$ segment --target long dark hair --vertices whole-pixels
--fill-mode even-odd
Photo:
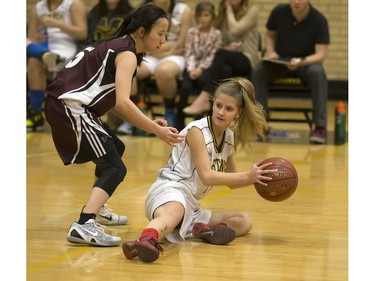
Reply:
[[[122,24],[116,32],[108,40],[125,36],[125,35],[129,35],[133,33],[142,26],[145,30],[146,35],[150,33],[155,22],[161,18],[167,19],[167,15],[165,11],[159,7],[153,4],[146,4],[139,7],[125,18]],[[146,53],[137,54],[137,60],[139,66]]]
[[[99,2],[94,6],[95,16],[95,21],[97,22],[103,17],[107,15],[108,11],[106,0],[99,0]],[[119,0],[118,4],[115,10],[116,14],[123,15],[124,17],[134,10],[134,8],[129,2],[129,0]]]

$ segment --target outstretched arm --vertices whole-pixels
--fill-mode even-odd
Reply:
[[[136,56],[131,52],[126,51],[117,55],[116,60],[116,76],[115,80],[116,94],[116,104],[113,110],[119,117],[131,123],[135,126],[149,133],[154,134],[163,141],[172,146],[176,145],[178,143],[182,142],[183,136],[179,135],[177,129],[170,127],[166,127],[159,125],[161,123],[152,121],[149,117],[142,113],[139,109],[130,99],[131,85],[132,77],[137,66]]]
[[[265,184],[264,182],[272,179],[262,175],[268,173],[274,173],[276,170],[267,170],[268,164],[262,165],[260,166],[256,164],[248,171],[242,172],[236,172],[233,158],[229,157],[227,164],[227,172],[221,172],[212,170],[203,136],[200,130],[196,128],[189,129],[187,136],[187,142],[190,148],[192,157],[192,161],[196,168],[199,176],[203,184],[207,186],[227,185],[232,188],[234,188],[252,185],[256,182],[261,184]]]

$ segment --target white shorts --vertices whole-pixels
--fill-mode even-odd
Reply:
[[[170,242],[175,243],[183,242],[187,238],[192,238],[192,227],[197,222],[208,223],[212,215],[212,211],[203,209],[200,208],[200,204],[198,200],[196,200],[188,188],[184,185],[180,183],[168,180],[158,179],[151,187],[146,198],[145,209],[145,213],[148,220],[152,220],[155,210],[162,205],[168,202],[174,201],[179,202],[184,206],[185,212],[180,228],[176,228],[170,233],[166,235],[166,239]]]
[[[178,66],[180,69],[181,76],[185,68],[185,60],[184,56],[183,56],[171,55],[173,56],[169,56],[162,58],[158,58],[151,56],[147,56],[142,63],[142,65],[146,65],[152,75],[154,74],[157,67],[162,63],[168,61],[175,62]]]

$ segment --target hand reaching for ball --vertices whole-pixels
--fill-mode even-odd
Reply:
[[[263,163],[263,159],[257,163],[253,164],[252,168],[250,172],[251,176],[254,180],[253,181],[254,184],[259,184],[265,186],[267,186],[267,182],[272,180],[272,179],[271,175],[277,172],[277,169],[270,169],[268,168],[274,164],[270,162],[266,163]]]
[[[258,177],[258,181],[254,182],[256,190],[260,196],[269,201],[277,202],[286,200],[295,192],[298,184],[298,175],[296,170],[292,163],[285,159],[280,157],[272,157],[257,163],[256,166],[260,169],[258,169]],[[274,171],[268,173],[265,171]],[[267,184],[264,184],[264,181],[267,181]],[[259,172],[261,170],[263,171]]]

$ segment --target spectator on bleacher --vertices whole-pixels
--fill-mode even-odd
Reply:
[[[74,57],[77,51],[77,40],[82,40],[86,38],[87,34],[87,24],[86,20],[87,16],[86,7],[82,0],[41,0],[35,4],[31,12],[28,22],[27,63],[27,71],[29,92],[28,95],[29,101],[26,124],[27,130],[43,130],[44,119],[42,115],[44,99],[48,80],[48,74],[55,73],[62,69],[67,61]],[[38,47],[40,52],[38,55]],[[33,43],[40,43],[38,45]]]
[[[216,53],[212,64],[210,68],[209,75],[207,81],[199,95],[192,104],[184,109],[185,114],[200,114],[210,110],[211,106],[210,101],[212,98],[212,94],[220,80],[236,76],[249,77],[253,68],[260,61],[258,22],[258,8],[252,4],[252,0],[221,0],[219,7],[219,12],[215,26],[222,31],[223,39],[223,48],[218,49]]]
[[[26,40],[26,50],[27,58],[34,58],[40,60],[50,69],[56,68],[57,65],[65,62],[65,59],[61,57],[57,53],[50,51],[47,40],[46,42],[45,39],[45,35],[43,34],[38,34],[36,38],[33,41],[32,39],[27,37]]]
[[[313,118],[315,127],[310,137],[310,143],[321,144],[326,143],[327,131],[326,127],[327,121],[327,106],[328,84],[323,63],[327,55],[328,45],[330,41],[328,22],[325,16],[311,5],[310,0],[290,0],[288,4],[281,4],[276,6],[271,12],[266,24],[265,41],[265,51],[264,58],[272,59],[283,58],[290,59],[291,64],[286,66],[279,64],[263,61],[259,63],[253,72],[252,78],[256,91],[257,100],[262,104],[267,112],[268,90],[268,84],[278,78],[292,75],[298,77],[310,87],[312,97],[313,109]]]
[[[125,17],[133,11],[134,11],[134,7],[129,3],[129,0],[99,0],[97,4],[93,6],[88,15],[88,34],[87,39],[80,43],[80,49],[99,41],[106,39],[113,35],[116,30],[120,27]],[[124,121],[111,112],[109,112],[107,116],[107,123],[111,130],[116,131],[117,127],[123,123]],[[131,96],[132,100],[136,103],[136,100],[133,99],[139,97],[136,95]]]
[[[129,2],[129,0],[98,0],[98,3],[92,7],[88,14],[87,20],[88,28],[88,35],[86,39],[81,44],[85,46],[90,45],[104,39],[106,39],[113,35],[116,30],[120,27],[125,17],[129,14],[134,10],[133,6]]]
[[[136,79],[141,80],[154,75],[159,94],[163,97],[165,109],[165,114],[164,116],[167,121],[169,126],[175,126],[176,117],[175,108],[175,100],[177,93],[178,85],[178,81],[182,76],[185,67],[184,48],[187,31],[192,25],[191,9],[185,2],[176,0],[146,0],[145,3],[152,3],[160,7],[167,12],[169,19],[169,29],[167,35],[167,41],[158,52],[146,57],[142,65],[138,70]],[[137,89],[133,89],[132,92],[137,92]],[[137,83],[133,83],[133,87],[137,85]]]
[[[207,1],[202,1],[197,4],[195,8],[195,25],[189,28],[186,38],[184,55],[186,62],[186,67],[183,75],[183,79],[181,89],[180,101],[177,107],[177,113],[176,128],[181,131],[185,126],[185,115],[182,109],[186,106],[187,100],[193,89],[197,87],[200,89],[207,77],[208,70],[212,63],[215,54],[218,48],[222,47],[222,36],[221,31],[213,26],[213,22],[216,16],[215,5]]]

